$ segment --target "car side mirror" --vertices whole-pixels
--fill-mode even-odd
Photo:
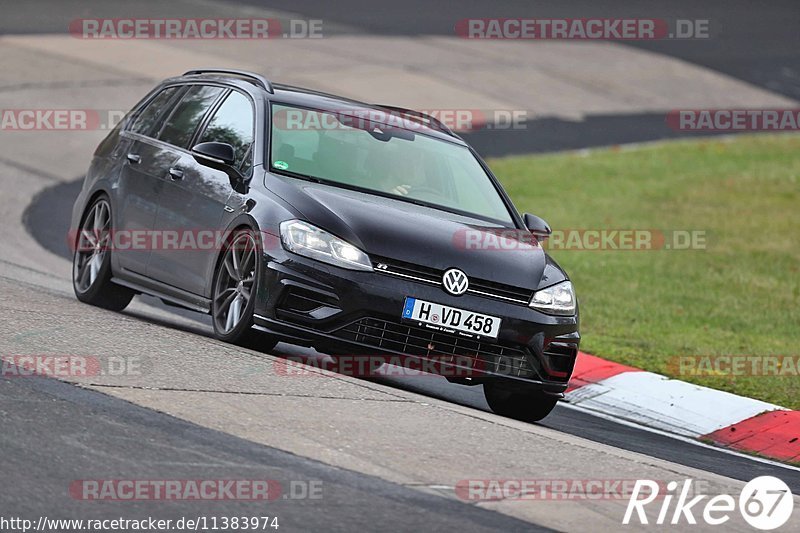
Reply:
[[[224,172],[229,176],[232,187],[238,192],[244,194],[247,189],[247,179],[233,165],[235,162],[235,150],[231,144],[219,142],[204,142],[194,146],[191,151],[194,158],[201,165]]]
[[[192,149],[192,153],[197,161],[203,165],[222,170],[221,166],[232,166],[235,161],[235,152],[233,146],[227,143],[217,142],[204,142],[196,145]]]
[[[527,213],[524,216],[524,222],[529,231],[535,235],[538,239],[543,241],[551,235],[552,230],[547,222],[538,216]]]

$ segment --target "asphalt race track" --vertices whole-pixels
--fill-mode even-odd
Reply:
[[[491,414],[479,388],[450,384],[440,377],[400,377],[365,380],[342,376],[291,379],[279,371],[283,356],[301,354],[323,357],[315,352],[280,343],[272,353],[226,345],[212,339],[209,317],[163,305],[153,298],[137,297],[126,311],[117,315],[77,303],[70,287],[70,253],[64,239],[71,209],[92,150],[104,133],[0,133],[0,222],[5,230],[0,242],[0,354],[76,354],[110,358],[142,358],[145,371],[129,375],[57,380],[37,377],[0,379],[1,516],[67,518],[277,516],[284,531],[488,531],[589,530],[618,530],[626,500],[520,502],[510,499],[476,502],[459,499],[455,486],[468,479],[698,480],[720,493],[738,494],[744,482],[763,474],[779,477],[791,487],[800,508],[800,469],[727,452],[602,418],[563,404],[540,424],[526,424]],[[65,35],[65,21],[81,17],[145,16],[180,17],[193,5],[193,16],[254,16],[260,12],[323,18],[351,50],[367,39],[376,46],[452,36],[454,21],[473,16],[609,17],[618,16],[709,18],[721,37],[707,42],[632,42],[614,48],[634,59],[663,60],[694,75],[699,67],[712,73],[708,87],[730,87],[730,94],[763,102],[793,102],[800,97],[800,10],[794,2],[775,2],[756,18],[752,2],[699,3],[680,0],[661,12],[631,0],[602,7],[595,2],[538,3],[504,0],[486,7],[472,0],[454,6],[413,0],[380,5],[360,0],[303,0],[177,1],[165,6],[143,0],[43,1],[26,5],[0,0],[0,69],[0,107],[119,107],[133,102],[167,72],[197,64],[210,49],[163,45],[158,58],[141,58],[151,43],[130,44],[139,52],[127,54],[123,48],[91,49]],[[534,117],[523,130],[474,132],[463,135],[484,155],[545,152],[679,137],[663,123],[665,100],[624,111],[583,112],[578,120],[561,115]],[[273,502],[224,501],[86,502],[68,490],[79,479],[271,479],[280,482],[284,494]],[[331,58],[300,42],[290,60],[305,65],[323,64]],[[244,45],[219,50],[216,60],[251,62],[257,51]],[[292,487],[323,486],[321,498],[293,497]],[[725,530],[751,531],[739,516]],[[490,86],[473,92],[491,102]],[[800,528],[797,511],[786,530]],[[458,42],[441,45],[462,55]],[[286,57],[277,54],[271,59],[285,67]],[[285,76],[314,76],[287,70]],[[697,531],[720,530],[698,524]]]
[[[728,476],[745,481],[761,475],[778,475],[792,487],[800,490],[800,470],[785,468],[685,442],[634,427],[617,423],[566,407],[560,407],[540,424],[545,427],[666,460]],[[29,232],[43,247],[67,259],[70,255],[62,233],[56,229],[68,223],[72,200],[80,189],[81,179],[43,190],[27,208],[24,218]],[[400,378],[387,377],[378,381],[382,384],[489,412],[481,388],[448,383],[444,378],[404,376]],[[212,333],[210,318],[199,313],[165,306],[158,299],[146,297],[147,304],[168,313],[179,314],[197,324],[198,333],[211,337]],[[282,344],[273,351],[277,354],[317,354]]]
[[[3,474],[4,484],[15,488],[13,495],[3,497],[4,513],[21,516],[52,515],[55,510],[63,516],[80,516],[85,514],[85,502],[74,500],[55,509],[52,503],[62,498],[59,486],[67,486],[88,469],[114,469],[124,466],[127,474],[139,479],[156,477],[167,470],[178,479],[191,479],[199,469],[206,473],[223,472],[225,477],[249,479],[289,479],[297,482],[324,483],[331,495],[316,499],[292,500],[290,489],[285,487],[280,499],[270,503],[268,512],[290,528],[305,531],[348,531],[373,528],[394,529],[399,523],[407,531],[424,529],[433,523],[442,528],[469,531],[492,531],[498,528],[508,531],[541,530],[521,521],[371,477],[339,469],[280,450],[259,445],[132,405],[126,402],[43,378],[32,378],[5,385],[0,390],[0,411],[4,413],[2,441],[5,466]],[[91,518],[106,519],[122,516],[152,515],[177,520],[184,516],[208,516],[219,513],[220,504],[204,502],[186,502],[177,507],[168,501],[154,504],[139,503],[131,507],[124,503],[106,505],[91,514]],[[260,516],[265,513],[264,502],[224,503],[224,513],[233,516]],[[37,405],[36,425],[48,430],[32,429],[30,415],[17,408],[21,405]],[[35,479],[49,479],[51,490],[45,490]],[[84,447],[95,451],[87,457]],[[52,461],[67,454],[68,460]]]

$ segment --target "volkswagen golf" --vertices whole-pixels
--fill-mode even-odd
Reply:
[[[577,356],[580,337],[577,299],[568,276],[541,246],[551,231],[545,220],[530,214],[520,215],[487,165],[468,144],[433,116],[397,107],[369,104],[301,88],[274,84],[259,74],[225,69],[202,69],[163,82],[133,108],[97,148],[72,213],[73,288],[79,301],[119,312],[138,294],[153,295],[166,303],[210,314],[216,338],[270,350],[280,341],[314,348],[334,356],[395,356],[437,363],[431,367],[455,383],[482,386],[490,408],[499,414],[533,422],[548,415],[566,390]]]

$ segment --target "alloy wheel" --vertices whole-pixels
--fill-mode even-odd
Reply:
[[[256,244],[252,235],[248,233],[242,233],[234,239],[226,251],[217,277],[214,295],[214,319],[218,331],[223,334],[230,334],[237,326],[241,322],[251,298],[255,280],[256,270]]]
[[[106,200],[99,200],[94,205],[84,220],[78,236],[77,247],[73,262],[73,274],[76,290],[82,293],[88,291],[94,284],[98,278],[107,252],[108,244],[110,240],[110,228],[111,224],[110,207]]]

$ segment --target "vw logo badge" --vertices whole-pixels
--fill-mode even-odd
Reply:
[[[445,290],[452,295],[459,296],[463,294],[468,290],[469,282],[467,275],[462,270],[455,268],[451,268],[444,272],[443,277],[443,285]]]

